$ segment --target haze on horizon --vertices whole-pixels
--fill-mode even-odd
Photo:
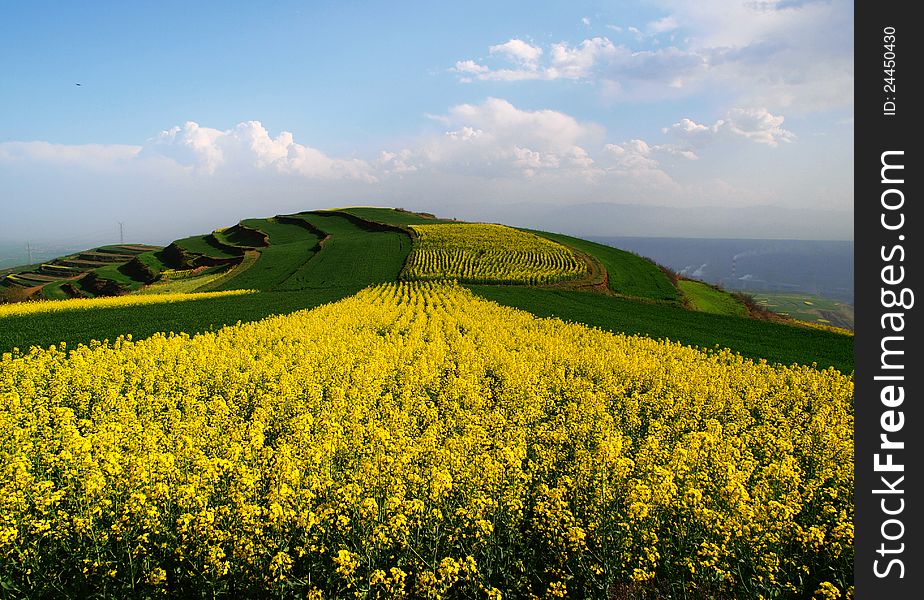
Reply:
[[[52,242],[92,244],[118,240],[118,221],[126,223],[126,239],[157,243],[231,224],[242,218],[345,205],[397,206],[465,219],[497,221],[582,235],[805,239],[853,239],[853,2],[836,0],[569,2],[538,11],[531,2],[443,4],[366,2],[182,3],[171,0],[154,4],[7,2],[0,6],[0,64],[4,77],[0,108],[0,243]]]

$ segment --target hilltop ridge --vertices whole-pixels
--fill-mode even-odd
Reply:
[[[456,280],[483,297],[542,316],[553,316],[610,330],[669,338],[704,347],[725,346],[751,357],[784,362],[816,363],[848,371],[852,369],[852,339],[838,332],[809,329],[805,324],[770,315],[745,299],[699,281],[679,277],[642,256],[576,237],[493,224],[468,223],[400,209],[349,207],[244,219],[233,225],[175,241],[163,248],[125,245],[123,255],[108,247],[82,253],[76,258],[87,270],[65,281],[40,279],[41,273],[20,272],[6,276],[3,285],[7,292],[26,290],[51,298],[133,294],[160,294],[252,289],[260,294],[181,303],[168,310],[148,307],[142,316],[126,307],[117,325],[108,322],[112,315],[90,315],[82,325],[60,315],[22,324],[27,329],[0,334],[0,349],[66,341],[77,343],[128,332],[141,335],[168,330],[192,332],[305,308],[348,296],[370,285],[397,281]],[[76,259],[64,257],[62,266],[69,269]],[[93,264],[101,253],[109,262]],[[20,281],[34,283],[28,289]]]

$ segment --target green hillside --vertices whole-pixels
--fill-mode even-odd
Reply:
[[[346,287],[365,286],[396,280],[411,247],[410,237],[398,228],[382,229],[367,222],[351,219],[343,214],[319,212],[298,214],[291,217],[304,221],[312,228],[324,234],[322,249],[315,258],[293,274],[281,285],[280,289],[298,289],[328,287]]]
[[[665,272],[652,262],[635,254],[597,243],[561,234],[533,231],[539,235],[573,247],[596,258],[603,264],[608,275],[608,288],[614,292],[627,297],[642,298],[663,301],[678,301],[678,292]]]
[[[18,301],[42,299],[56,300],[77,297],[93,297],[99,295],[112,295],[137,289],[153,280],[155,273],[165,268],[161,247],[138,244],[121,244],[103,246],[60,257],[46,263],[9,269],[5,269],[0,281],[0,301]]]
[[[705,283],[698,281],[686,279],[680,279],[677,285],[693,310],[712,314],[738,316],[746,316],[748,311],[746,306],[730,293]]]
[[[70,280],[20,272],[13,275],[27,284],[42,284],[49,298],[69,297],[71,288],[86,296],[110,293],[181,293],[243,289],[258,290],[258,294],[197,300],[167,305],[121,307],[58,313],[41,313],[0,318],[0,351],[65,342],[71,345],[128,334],[138,338],[162,331],[193,333],[313,307],[354,294],[364,287],[401,279],[416,241],[412,226],[460,223],[408,211],[368,207],[305,212],[244,221],[208,234],[180,239],[162,249],[135,246],[105,247],[68,258],[51,267],[69,275],[84,262],[88,270],[69,287]],[[470,285],[470,289],[482,297],[544,317],[552,316],[608,330],[675,340],[700,347],[727,347],[748,357],[772,362],[813,364],[849,372],[853,369],[853,338],[838,333],[749,318],[747,308],[734,296],[700,282],[683,279],[676,282],[655,263],[629,252],[566,235],[533,231],[537,235],[562,246],[586,263],[586,275],[544,285]],[[135,253],[119,263],[112,259],[129,248]],[[494,225],[486,225],[477,231],[516,231]],[[460,252],[489,252],[475,249],[459,247]]]

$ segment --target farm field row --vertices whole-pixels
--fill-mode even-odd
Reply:
[[[613,334],[496,305],[452,284],[383,284],[324,307],[195,336],[165,336],[61,352],[57,349],[0,357],[0,516],[0,550],[5,590],[81,598],[101,589],[111,596],[370,597],[432,597],[449,592],[464,597],[620,596],[671,597],[806,598],[822,585],[845,593],[853,578],[853,383],[836,370],[761,365],[723,351],[703,352],[673,343]]]
[[[239,296],[211,297],[189,300],[179,303],[157,303],[146,305],[102,307],[77,313],[72,312],[38,313],[5,317],[0,325],[0,352],[8,352],[17,347],[25,350],[33,346],[46,348],[64,342],[70,347],[90,343],[94,340],[115,340],[118,336],[129,335],[136,339],[146,338],[160,332],[171,332],[192,334],[219,329],[227,325],[233,325],[239,321],[248,322],[317,306],[346,297],[360,290],[361,286],[294,291],[264,292]]]
[[[578,278],[586,274],[587,268],[583,260],[569,247],[526,232],[500,225],[459,223],[455,224],[414,225],[409,226],[415,235],[415,243],[402,274],[404,280],[443,280],[452,279],[472,283],[505,284],[548,284]]]
[[[846,335],[766,321],[691,311],[682,308],[634,301],[616,297],[565,290],[530,288],[518,286],[479,286],[469,285],[470,289],[480,296],[498,303],[528,311],[540,317],[556,317],[606,330],[673,340],[686,344],[707,348],[718,346],[731,349],[753,359],[764,359],[772,363],[793,364],[817,364],[821,368],[833,367],[849,375],[854,369],[853,338]]]

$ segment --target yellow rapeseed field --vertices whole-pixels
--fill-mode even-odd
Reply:
[[[0,584],[13,596],[394,598],[687,597],[836,597],[850,593],[853,552],[853,380],[837,371],[751,362],[726,350],[705,352],[665,341],[618,335],[498,306],[454,285],[430,283],[383,284],[323,307],[198,335],[156,335],[146,340],[5,354],[0,361]]]
[[[101,308],[179,302],[217,297],[238,295],[254,293],[254,290],[231,290],[229,291],[194,293],[168,293],[152,295],[132,295],[90,298],[79,298],[63,300],[51,300],[0,304],[0,318],[8,316],[14,316],[39,313],[97,309]]]
[[[578,278],[586,273],[587,265],[571,249],[556,242],[502,225],[458,223],[449,224],[412,225],[416,239],[403,273],[403,278],[410,280],[441,280],[452,279],[474,283],[501,283],[544,284]]]

